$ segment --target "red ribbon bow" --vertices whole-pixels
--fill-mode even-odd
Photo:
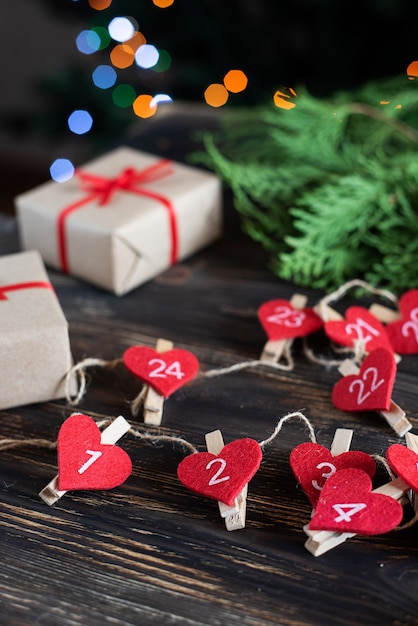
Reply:
[[[66,207],[59,213],[57,226],[58,234],[59,261],[62,271],[69,272],[68,255],[66,241],[66,221],[69,215],[86,204],[95,201],[100,207],[109,204],[114,193],[121,190],[126,191],[151,198],[164,205],[168,213],[171,238],[171,244],[170,263],[173,264],[177,261],[178,245],[177,220],[172,202],[164,196],[143,186],[143,184],[152,182],[168,175],[174,171],[170,160],[164,159],[142,170],[136,170],[132,167],[124,168],[116,178],[109,178],[81,171],[76,172],[81,182],[81,189],[86,191],[88,195]]]

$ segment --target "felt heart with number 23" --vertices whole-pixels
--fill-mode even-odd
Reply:
[[[401,315],[401,319],[390,323],[386,327],[386,331],[394,351],[400,354],[412,354],[418,352],[418,290],[414,289],[409,291],[402,295],[399,301],[399,308]]]
[[[392,352],[384,348],[378,348],[369,354],[364,360],[360,368],[359,374],[349,374],[336,383],[332,392],[332,402],[338,408],[345,411],[384,411],[389,410],[391,402],[391,396],[396,374],[396,363]]]
[[[297,337],[305,336],[317,330],[322,327],[323,323],[320,317],[311,308],[295,309],[289,301],[280,299],[265,302],[258,308],[258,318],[268,337],[272,341]]]
[[[341,321],[327,321],[324,325],[324,329],[329,338],[339,344],[349,347],[354,347],[356,341],[362,342],[365,352],[370,352],[379,347],[385,347],[392,350],[385,328],[381,322],[369,312],[365,307],[353,306],[348,308],[345,314],[345,319]]]
[[[305,442],[295,447],[291,452],[289,459],[291,468],[297,480],[311,503],[313,507],[315,507],[325,481],[330,477],[338,470],[345,468],[356,468],[361,469],[367,473],[370,477],[374,476],[376,469],[376,464],[372,457],[367,453],[360,451],[352,450],[333,456],[329,450],[323,446],[317,443]]]
[[[404,482],[408,484],[414,491],[418,492],[418,455],[415,451],[400,444],[393,444],[387,449],[386,456],[390,466]]]
[[[262,458],[261,448],[257,441],[250,438],[242,438],[234,441],[224,446],[218,456],[208,452],[196,453],[188,456],[180,462],[177,471],[178,478],[184,486],[200,495],[223,502],[229,506],[233,505],[236,498],[258,469]]]
[[[173,392],[195,377],[199,369],[199,361],[191,352],[181,349],[174,349],[161,353],[150,347],[134,346],[125,351],[123,357],[123,361],[128,370],[144,382],[152,387],[159,393],[166,398],[170,396]]]
[[[388,532],[394,528],[401,522],[403,515],[403,509],[400,503],[393,497],[371,492],[372,483],[368,474],[360,469],[352,468],[346,468],[338,471],[326,481],[321,492],[319,499],[309,526],[309,530],[324,530],[369,535],[374,535]]]
[[[74,414],[65,420],[59,431],[57,441],[58,471],[58,490],[77,490],[110,489],[120,485],[128,478],[132,471],[132,463],[128,454],[116,445],[101,443],[101,432],[93,419],[86,415],[80,414]]]

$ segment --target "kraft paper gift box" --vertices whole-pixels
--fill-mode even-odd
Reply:
[[[198,168],[167,160],[127,147],[122,147],[87,163],[68,181],[61,183],[50,181],[15,198],[22,249],[39,249],[46,265],[64,271],[117,294],[122,295],[161,273],[178,261],[184,259],[219,238],[222,233],[222,199],[220,178]]]
[[[65,397],[65,378],[73,363],[69,343],[68,325],[54,290],[50,282],[41,257],[36,250],[0,256],[0,410]],[[75,379],[70,386],[74,387]]]

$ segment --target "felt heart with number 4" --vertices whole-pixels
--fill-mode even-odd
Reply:
[[[387,449],[386,456],[390,466],[403,481],[418,493],[418,454],[414,451],[400,444],[393,444]]]
[[[412,354],[418,352],[418,290],[414,289],[403,294],[399,301],[399,308],[401,315],[401,319],[390,323],[386,327],[386,332],[389,338],[391,344],[394,351],[400,354]]]
[[[206,452],[192,454],[181,461],[177,470],[178,477],[184,486],[200,495],[223,502],[229,506],[233,505],[236,498],[258,469],[262,458],[261,448],[257,441],[250,438],[242,438],[234,441],[224,446],[218,455]]]
[[[345,319],[341,321],[328,321],[324,323],[324,330],[328,337],[337,343],[354,349],[356,342],[361,342],[365,352],[370,352],[379,347],[384,347],[392,351],[390,342],[383,324],[364,307],[352,306],[347,309],[345,313]]]
[[[325,482],[309,526],[309,530],[322,530],[369,535],[383,534],[393,529],[401,522],[403,515],[403,509],[401,505],[396,499],[386,495],[372,492],[372,483],[368,474],[361,469],[347,468],[338,471]]]
[[[164,397],[167,398],[175,391],[195,377],[199,369],[199,361],[191,352],[181,349],[174,349],[161,353],[150,347],[134,346],[125,351],[123,355],[123,361],[128,370],[144,382],[153,388]]]
[[[312,308],[295,309],[289,301],[278,299],[265,302],[258,308],[258,318],[268,337],[271,341],[305,336],[314,332],[322,327],[323,323],[321,318],[316,314]]]
[[[58,490],[74,490],[111,489],[122,484],[128,478],[132,471],[132,464],[129,455],[116,445],[101,443],[101,432],[92,418],[83,414],[74,414],[65,420],[59,431],[57,441],[58,471]]]
[[[370,353],[364,360],[360,368],[359,374],[349,374],[336,383],[332,391],[332,402],[339,409],[346,411],[388,411],[391,403],[391,396],[396,374],[396,363],[392,352],[384,348],[378,348]]]
[[[291,468],[297,480],[311,503],[313,507],[315,507],[324,484],[326,480],[330,477],[338,470],[346,468],[354,468],[363,469],[372,479],[376,470],[376,466],[375,462],[371,456],[365,452],[353,450],[347,451],[335,456],[325,447],[317,443],[305,442],[295,447],[291,452],[289,459]]]

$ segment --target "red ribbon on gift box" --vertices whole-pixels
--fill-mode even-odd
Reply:
[[[26,282],[7,285],[0,286],[0,300],[8,300],[6,293],[7,292],[26,289],[31,288],[48,288],[54,290],[52,284],[46,281],[34,281],[30,282]]]
[[[136,170],[131,167],[126,168],[115,178],[108,178],[77,170],[76,175],[80,178],[82,190],[88,191],[88,195],[66,207],[59,213],[57,226],[58,234],[59,261],[62,271],[69,273],[68,255],[66,239],[66,221],[69,215],[87,204],[96,201],[99,206],[108,205],[114,193],[119,190],[126,191],[153,199],[162,204],[167,210],[169,221],[171,241],[170,263],[174,264],[177,260],[178,250],[178,243],[177,220],[172,202],[164,196],[141,185],[163,178],[173,172],[171,161],[164,159],[142,170]]]

